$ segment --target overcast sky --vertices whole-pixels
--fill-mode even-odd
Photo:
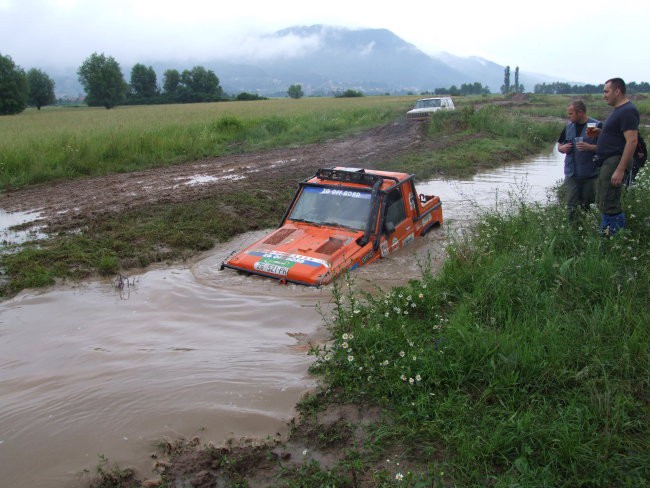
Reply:
[[[399,1],[333,0],[320,1],[252,0],[222,2],[214,0],[0,0],[0,54],[9,56],[25,70],[35,67],[47,70],[56,64],[75,70],[93,51],[112,56],[123,66],[175,59],[181,60],[262,55],[297,55],[310,46],[286,39],[279,45],[259,37],[290,26],[321,24],[351,28],[386,28],[429,55],[444,51],[460,56],[479,56],[502,65],[519,66],[521,71],[533,72],[578,82],[599,83],[617,75],[628,81],[650,81],[650,51],[648,37],[650,26],[650,2],[646,0],[549,0],[532,2],[524,0]]]

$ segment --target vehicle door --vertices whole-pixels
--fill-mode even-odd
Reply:
[[[410,202],[408,185],[400,185],[389,192],[385,198],[385,203],[383,207],[383,224],[381,244],[380,247],[381,255],[384,256],[396,251],[414,239],[414,230],[411,216],[413,209],[404,202]]]

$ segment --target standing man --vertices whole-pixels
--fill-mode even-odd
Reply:
[[[587,116],[586,107],[583,101],[579,100],[570,102],[567,108],[567,116],[569,121],[558,138],[558,151],[565,154],[563,191],[566,201],[569,220],[574,219],[577,206],[585,210],[595,201],[596,182],[599,172],[599,168],[593,160],[596,153],[596,138],[586,136],[587,123],[593,124],[593,127],[602,127],[602,122]]]
[[[627,170],[631,168],[631,164],[636,146],[640,117],[638,109],[626,97],[626,84],[621,78],[613,78],[605,82],[603,97],[607,104],[615,108],[605,121],[602,131],[594,131],[599,133],[597,143],[597,160],[602,163],[597,184],[596,197],[598,207],[601,213],[601,230],[606,234],[614,234],[620,228],[625,228],[625,217],[621,205],[622,184]]]

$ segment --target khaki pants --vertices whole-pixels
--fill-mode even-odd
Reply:
[[[621,202],[622,186],[617,187],[611,186],[611,177],[620,162],[621,156],[615,155],[604,160],[599,173],[596,191],[596,201],[598,208],[602,214],[611,215],[616,215],[622,212]]]
[[[563,185],[563,194],[566,201],[567,209],[569,218],[573,218],[578,207],[586,211],[591,204],[595,202],[596,187],[597,177],[581,179],[570,176],[565,178]]]

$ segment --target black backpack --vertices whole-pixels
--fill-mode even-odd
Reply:
[[[637,145],[634,152],[631,171],[629,171],[626,177],[624,182],[627,187],[635,180],[640,168],[644,166],[646,162],[648,157],[646,144],[639,131],[637,138]]]
[[[638,172],[638,169],[644,166],[646,162],[648,157],[646,144],[639,131],[637,141],[637,145],[633,157],[633,171]]]

